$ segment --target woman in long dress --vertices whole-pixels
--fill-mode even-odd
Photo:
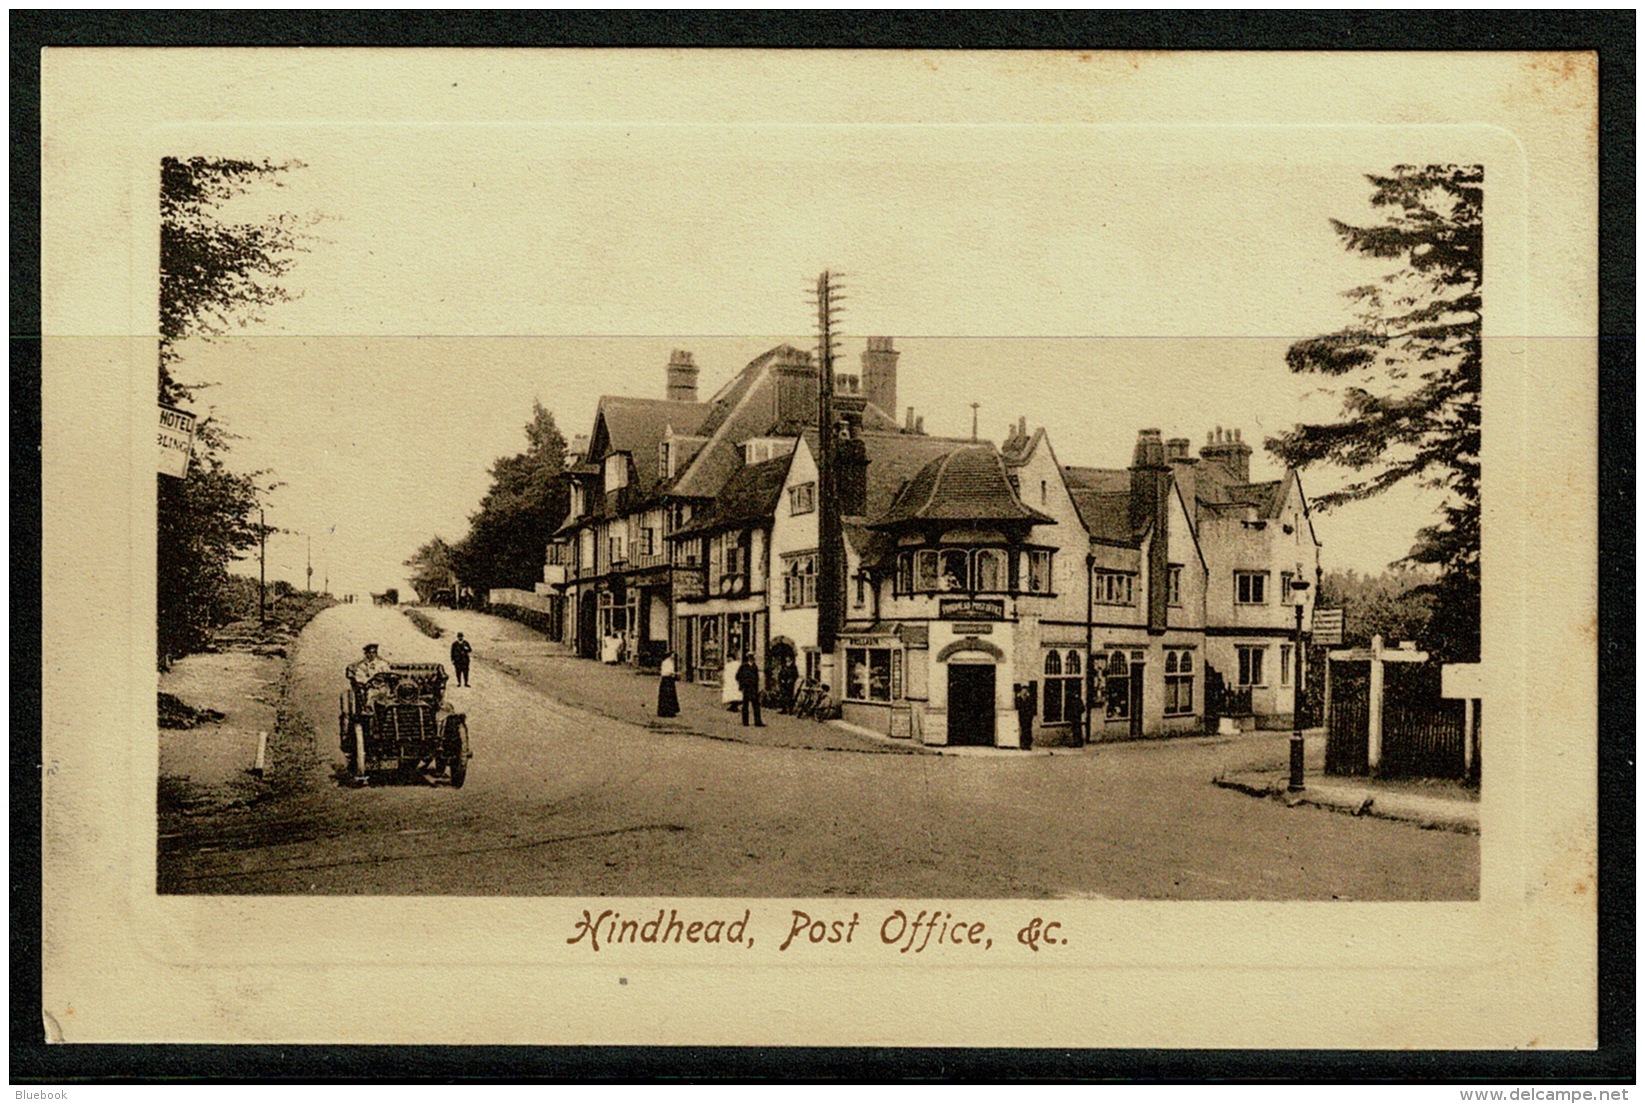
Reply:
[[[658,695],[657,714],[658,718],[669,718],[679,715],[679,707],[676,684],[677,680],[677,670],[673,653],[669,653],[662,661],[660,669],[660,682]]]

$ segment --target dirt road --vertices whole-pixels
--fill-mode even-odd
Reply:
[[[1087,897],[1237,899],[1467,899],[1478,895],[1478,838],[1260,801],[1208,785],[1214,773],[1276,752],[1284,736],[1108,745],[1092,754],[947,756],[849,753],[875,749],[858,737],[816,726],[818,747],[778,734],[752,743],[624,722],[619,711],[565,704],[618,693],[649,694],[655,683],[605,669],[564,655],[529,630],[482,614],[440,615],[475,642],[474,687],[449,691],[457,708],[468,713],[474,755],[465,789],[423,785],[350,788],[335,780],[337,699],[344,666],[371,640],[393,661],[447,661],[448,640],[428,639],[395,609],[350,604],[325,611],[306,629],[293,656],[291,704],[309,722],[318,754],[306,769],[290,747],[284,760],[303,775],[249,815],[204,821],[161,847],[161,890],[186,893],[460,894],[715,896]]]

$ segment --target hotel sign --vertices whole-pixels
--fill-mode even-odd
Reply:
[[[1004,599],[954,599],[944,598],[939,600],[939,617],[945,620],[999,621],[1004,619]]]
[[[158,473],[180,479],[186,477],[191,455],[195,428],[195,415],[160,403],[158,410],[159,417],[158,438]]]

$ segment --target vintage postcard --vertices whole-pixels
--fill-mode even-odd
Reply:
[[[1589,1049],[1596,1044],[1596,64],[1590,55],[66,49],[44,55],[44,1011],[50,1039],[121,1041]]]

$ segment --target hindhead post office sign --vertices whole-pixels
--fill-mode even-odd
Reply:
[[[1002,620],[1004,616],[1004,602],[997,599],[964,598],[954,599],[939,599],[939,616],[945,620]]]

